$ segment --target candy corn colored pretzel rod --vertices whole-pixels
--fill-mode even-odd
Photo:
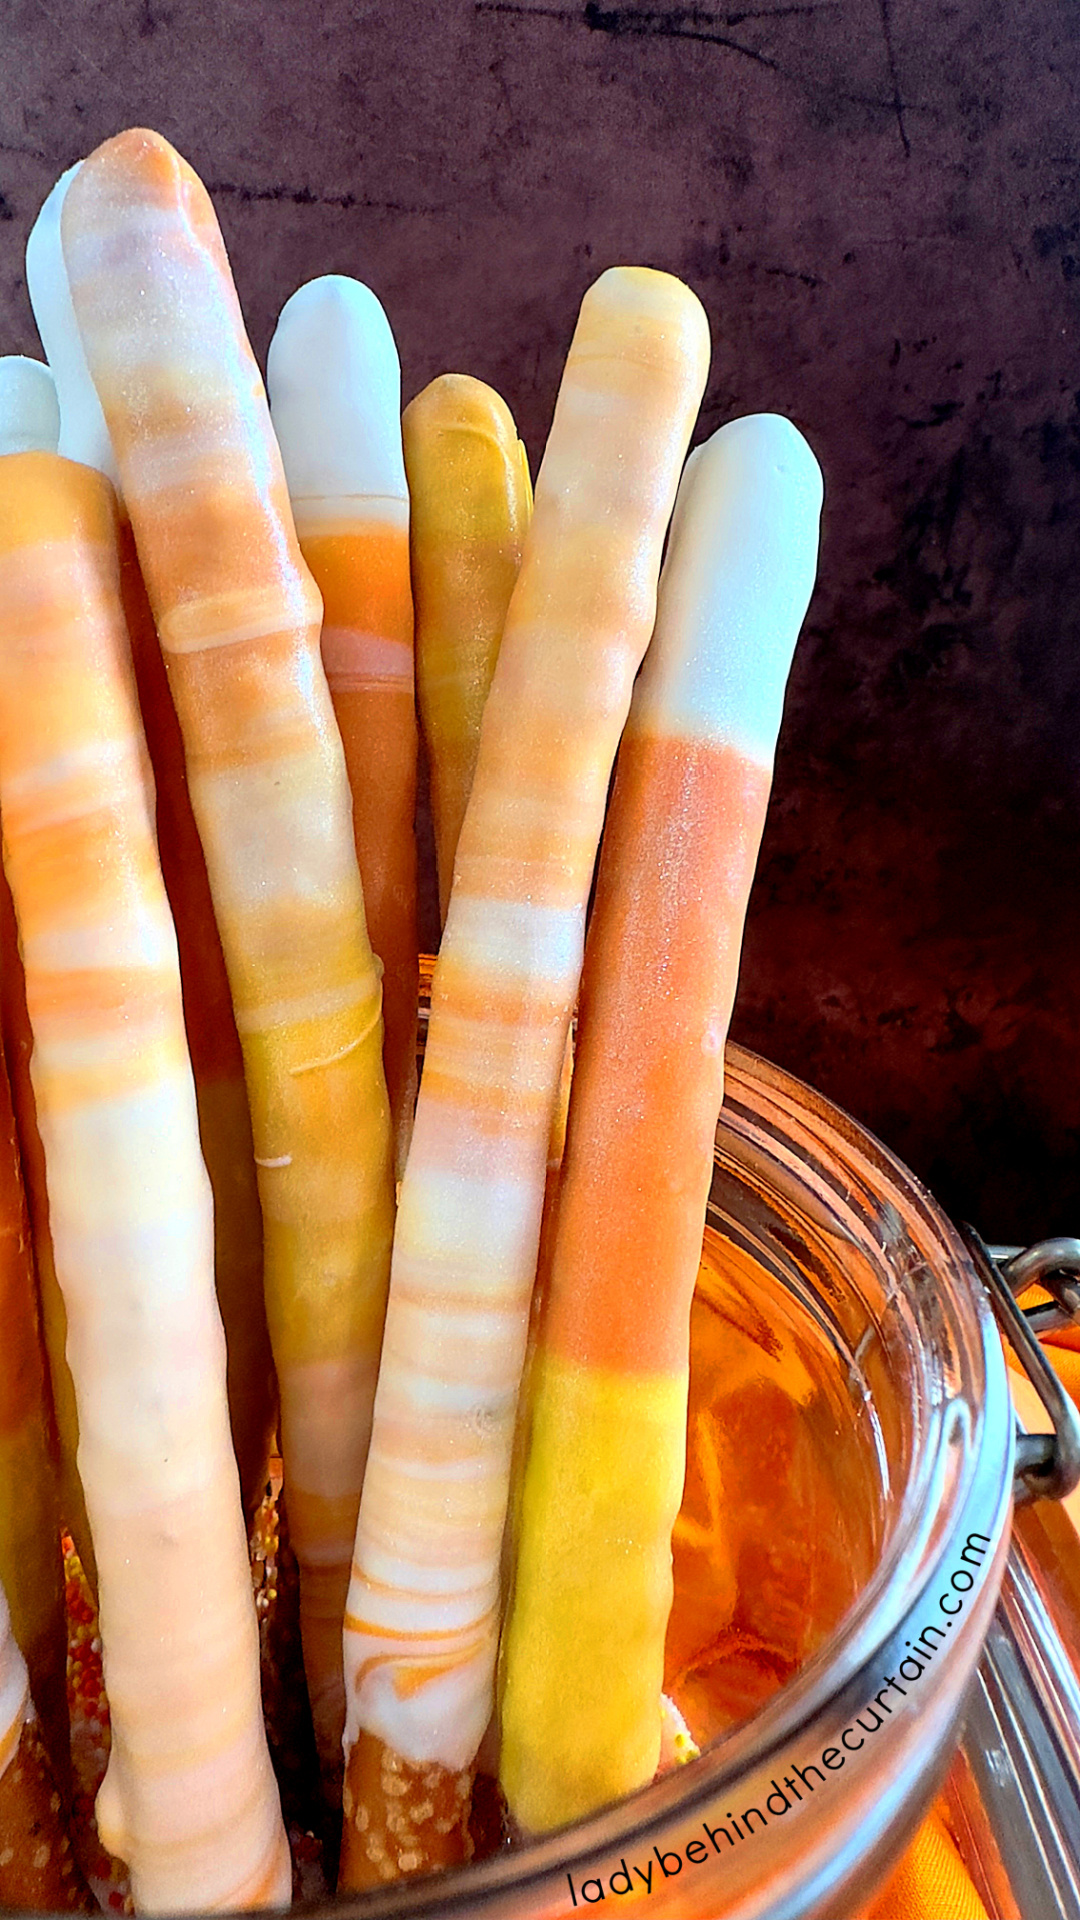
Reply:
[[[29,1068],[32,1041],[14,911],[6,879],[0,871],[0,1018],[33,1242],[39,1298],[59,1456],[60,1499],[63,1522],[71,1530],[91,1586],[96,1584],[94,1557],[77,1463],[78,1428],[74,1392],[66,1356],[66,1315],[56,1277],[49,1223],[45,1170]],[[12,355],[0,360],[0,454],[57,451],[60,423],[55,382],[48,368],[35,361]]]
[[[120,584],[141,712],[154,777],[159,858],[177,936],[187,1042],[195,1084],[201,1146],[213,1194],[215,1286],[226,1338],[226,1378],[231,1430],[245,1510],[250,1519],[265,1492],[277,1413],[277,1391],[263,1289],[263,1230],[252,1129],[242,1054],[202,848],[187,789],[182,739],[129,520],[122,515],[119,527]]]
[[[415,609],[418,705],[429,770],[441,920],[445,922],[458,840],[475,772],[483,716],[532,509],[532,489],[526,452],[507,404],[494,390],[469,375],[447,374],[434,379],[407,407],[401,423],[411,502],[411,558]],[[532,1319],[537,1317],[563,1147],[572,1063],[572,1040],[569,1034],[549,1140],[548,1169]],[[511,1510],[503,1541],[504,1568],[513,1535],[516,1493],[520,1485],[520,1417],[511,1472]],[[484,1749],[482,1769],[493,1768],[495,1728]]]
[[[263,1209],[267,1308],[281,1398],[281,1430],[292,1538],[300,1565],[305,1665],[324,1762],[339,1768],[342,1717],[341,1628],[385,1304],[394,1201],[389,1115],[382,1064],[379,978],[366,933],[342,750],[319,657],[320,600],[296,545],[281,462],[212,207],[198,177],[161,137],[138,130],[118,136],[81,163],[61,212],[64,255],[83,346],[112,440],[184,739],[189,791],[202,839],[244,1056]]]
[[[6,1588],[16,1640],[26,1660],[55,1776],[66,1793],[70,1783],[66,1673],[66,1630],[55,1431],[41,1332],[34,1250],[24,1186],[14,1101],[4,1055],[0,1052],[0,1585]],[[59,427],[54,386],[47,368],[28,359],[0,359],[0,454],[55,447]],[[22,974],[12,917],[6,941],[0,940],[1,1006],[6,996],[8,973],[17,994]]]
[[[61,1798],[55,1786],[30,1698],[27,1671],[12,1630],[5,1593],[0,1585],[0,1907],[39,1911],[92,1911],[94,1904],[76,1867],[63,1818]]]
[[[48,1175],[52,1234],[68,1320],[68,1349],[78,1402],[81,1470],[98,1558],[101,1630],[113,1730],[110,1766],[97,1803],[103,1841],[129,1864],[137,1905],[152,1911],[286,1903],[291,1886],[288,1853],[260,1715],[257,1634],[224,1387],[224,1346],[213,1288],[211,1210],[183,1026],[175,939],[156,857],[150,782],[119,595],[116,511],[111,486],[96,472],[55,455],[27,453],[0,460],[0,797],[6,863],[19,923],[34,1044],[32,1071]]]
[[[58,1455],[58,1477],[61,1520],[72,1536],[92,1592],[96,1593],[96,1566],[78,1463],[78,1420],[74,1388],[66,1355],[67,1319],[56,1273],[50,1226],[44,1150],[40,1138],[30,1068],[33,1044],[14,908],[6,878],[0,870],[0,1003],[5,1057],[15,1115],[22,1173],[32,1236],[41,1323]]]
[[[524,1830],[542,1831],[580,1817],[648,1782],[659,1764],[664,1638],[671,1601],[671,1536],[682,1493],[685,1462],[690,1302],[697,1274],[745,912],[762,832],[788,668],[814,580],[822,484],[815,460],[796,429],[775,415],[733,421],[691,457],[680,489],[660,589],[657,621],[620,750],[583,970],[576,1063],[554,1248],[537,1355],[513,1594],[504,1638],[501,1778],[512,1814]]]
[[[494,390],[468,375],[446,374],[432,381],[406,408],[401,424],[411,505],[411,562],[416,621],[416,669],[419,712],[428,754],[441,920],[445,921],[457,844],[475,771],[483,710],[491,683],[510,598],[517,578],[533,501],[527,458],[508,407]]]
[[[490,1715],[499,1608],[499,1567],[515,1409],[535,1267],[551,1120],[580,967],[585,911],[613,757],[653,618],[661,547],[708,362],[707,324],[695,296],[671,277],[640,268],[607,272],[585,296],[561,386],[524,554],[484,715],[478,764],[457,853],[454,887],[434,982],[423,1082],[399,1211],[388,1316],[346,1624],[348,1711],[343,1883],[351,1888],[462,1856],[470,1770]]]
[[[414,830],[417,749],[409,547],[409,498],[402,458],[399,362],[388,320],[374,293],[355,280],[332,274],[301,287],[283,307],[267,358],[267,386],[300,545],[323,599],[322,657],[345,755],[368,935],[382,966],[383,1052],[399,1176],[404,1167],[415,1104],[418,977],[417,858]]]
[[[120,537],[121,586],[144,725],[154,773],[159,854],[178,941],[186,1023],[198,1103],[201,1141],[214,1196],[215,1279],[226,1335],[230,1416],[245,1505],[250,1515],[263,1493],[277,1397],[262,1288],[262,1226],[242,1057],[202,851],[187,789],[182,742],[129,522],[121,500]],[[62,252],[59,217],[74,167],[53,187],[36,220],[27,245],[27,283],[39,333],[56,380],[59,404],[59,451],[118,482],[115,456],[79,338]]]
[[[465,374],[440,375],[411,402],[403,417],[402,430],[412,513],[410,546],[416,619],[417,687],[421,721],[428,756],[441,918],[445,920],[459,835],[474,777],[483,715],[532,509],[532,493],[527,456],[507,405],[493,389]],[[555,1173],[561,1160],[573,1051],[568,1042],[549,1146],[549,1169]]]

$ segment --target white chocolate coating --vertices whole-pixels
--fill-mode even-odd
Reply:
[[[59,444],[53,448],[69,459],[101,471],[118,491],[118,470],[108,430],[86,361],[75,315],[61,243],[60,225],[63,203],[69,186],[79,168],[75,165],[62,175],[43,204],[28,239],[26,253],[27,286],[39,335],[56,383],[59,412]]]
[[[328,275],[304,284],[284,305],[268,353],[267,383],[272,415],[299,532],[343,512],[356,519],[358,500],[408,502],[400,423],[400,363],[390,326],[381,304],[368,287],[344,275]]]
[[[762,414],[729,421],[689,457],[679,491],[660,590],[658,620],[665,628],[665,654],[647,653],[636,691],[630,724],[635,728],[730,744],[760,764],[771,767],[792,653],[814,584],[823,483],[818,463],[801,433],[781,415]]]
[[[80,333],[117,453],[143,579],[166,661],[243,1053],[262,1210],[266,1312],[278,1369],[374,1355],[381,1327],[393,1220],[392,1139],[381,1046],[380,983],[367,937],[343,747],[317,650],[323,603],[296,541],[280,454],[212,204],[195,172],[162,137],[135,127],[107,142],[85,161],[63,203],[62,242]],[[316,1706],[327,1699],[323,1680],[341,1682],[341,1626],[360,1475],[336,1512],[299,1479],[287,1393],[281,1443],[300,1573],[301,1633]],[[340,1397],[322,1410],[329,1461],[343,1475],[370,1418],[370,1400],[350,1408],[351,1436],[341,1434]],[[341,1730],[322,1724],[318,1732],[327,1765],[335,1765]]]
[[[478,762],[456,855],[453,886],[434,984],[424,1072],[395,1231],[390,1297],[346,1621],[347,1750],[363,1728],[414,1765],[435,1761],[457,1773],[473,1761],[492,1710],[499,1617],[501,1552],[509,1488],[517,1392],[524,1360],[552,1127],[581,962],[585,914],[615,752],[653,620],[662,543],[709,361],[708,324],[695,296],[667,275],[635,268],[609,270],[586,294],[568,356],[482,726]]]
[[[169,1912],[288,1904],[291,1866],[261,1715],[258,1634],[226,1402],[224,1341],[213,1285],[213,1214],[186,1042],[175,936],[157,858],[151,786],[120,599],[113,496],[105,478],[86,466],[38,452],[0,462],[0,783],[5,863],[18,919],[34,1045],[31,1072],[47,1172],[51,1233],[67,1317],[67,1351],[77,1399],[80,1471],[97,1554],[104,1674],[112,1718],[112,1750],[97,1809],[104,1844],[129,1864],[139,1910]]]
[[[41,362],[22,356],[0,356],[0,456],[33,451],[53,452],[57,450],[60,428],[60,415],[54,378],[49,368]]]

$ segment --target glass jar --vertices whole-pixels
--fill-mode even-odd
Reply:
[[[585,1822],[450,1875],[332,1904],[323,1919],[534,1920],[640,1906],[657,1920],[850,1920],[879,1883],[923,1816],[945,1773],[1001,1580],[1008,1540],[1015,1437],[1002,1350],[989,1307],[959,1237],[915,1179],[869,1134],[794,1077],[730,1046],[693,1333],[689,1487],[701,1510],[684,1514],[676,1540],[673,1691],[694,1729],[710,1737],[700,1757]]]

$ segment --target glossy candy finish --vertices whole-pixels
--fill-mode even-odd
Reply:
[[[153,795],[120,599],[115,495],[103,475],[51,452],[27,452],[0,460],[0,778],[5,863],[17,915],[34,1045],[31,1070],[48,1180],[51,1230],[67,1318],[67,1347],[78,1405],[79,1461],[98,1560],[103,1661],[114,1733],[108,1770],[96,1804],[103,1842],[128,1864],[139,1910],[278,1905],[288,1902],[290,1861],[260,1711],[257,1634],[236,1471],[227,1422],[224,1342],[213,1289],[211,1194],[199,1149],[194,1089],[183,1026],[179,966],[153,831]]]
[[[342,748],[319,656],[320,597],[300,554],[263,385],[248,342],[213,207],[198,177],[160,135],[133,129],[106,143],[80,165],[60,216],[64,256],[83,346],[112,442],[183,737],[189,793],[203,846],[244,1058],[264,1226],[266,1304],[280,1391],[282,1444],[292,1538],[301,1568],[301,1613],[309,1691],[324,1758],[332,1768],[342,1724],[341,1624],[366,1451],[389,1264],[394,1199],[378,973],[366,934]]]
[[[593,1818],[526,1847],[449,1876],[324,1910],[346,1920],[562,1920],[621,1893],[620,1862],[654,1872],[643,1910],[663,1920],[848,1920],[870,1896],[922,1817],[943,1775],[1005,1565],[1014,1437],[1000,1340],[958,1237],[921,1186],[878,1142],[812,1090],[739,1048],[730,1047],[709,1210],[709,1267],[698,1286],[692,1341],[690,1460],[729,1458],[729,1494],[746,1505],[733,1534],[706,1502],[684,1509],[676,1539],[676,1610],[669,1639],[669,1682],[699,1732],[716,1735],[700,1759]],[[714,1308],[732,1321],[742,1296],[741,1426],[708,1352]],[[780,1389],[783,1342],[790,1357],[831,1349],[831,1387],[820,1380],[812,1412],[814,1365]],[[799,1766],[811,1784],[785,1813],[767,1795]],[[749,1838],[730,1824],[754,1805],[765,1811]],[[931,1659],[916,1660],[909,1646],[930,1626]],[[808,1411],[801,1442],[790,1436],[801,1393]],[[710,1588],[720,1632],[708,1654]],[[777,1470],[787,1448],[793,1470]]]
[[[415,1101],[416,1019],[418,977],[417,858],[414,830],[417,750],[409,548],[409,498],[402,455],[400,369],[390,324],[371,289],[343,275],[328,275],[304,284],[285,304],[268,354],[267,385],[301,550],[324,601],[321,652],[344,752],[352,800],[352,820],[370,944],[382,965],[383,1051],[399,1178],[404,1169]]]
[[[346,1620],[347,1756],[363,1731],[415,1768],[470,1769],[491,1714],[500,1599],[499,1573],[516,1405],[537,1255],[550,1131],[580,968],[586,907],[612,763],[653,621],[662,543],[708,365],[708,326],[696,297],[671,275],[623,267],[603,274],[583,300],[537,485],[535,508],[483,719],[476,773],[457,851],[455,880],[434,980],[430,1040],[395,1234],[389,1306]],[[394,1869],[371,1828],[366,1802],[346,1830],[342,1861],[347,1884],[424,1863],[411,1843]],[[428,1807],[427,1781],[416,1781],[416,1806]]]
[[[680,487],[659,589],[657,619],[624,732],[605,831],[583,969],[572,1094],[553,1248],[530,1379],[528,1455],[518,1519],[513,1587],[503,1639],[500,1779],[514,1818],[525,1832],[547,1831],[648,1783],[660,1764],[663,1643],[671,1601],[671,1536],[685,1477],[689,1323],[723,1082],[724,1048],[738,974],[743,925],[765,813],[787,672],[814,581],[823,482],[810,449],[791,423],[773,414],[730,421],[689,459]]]

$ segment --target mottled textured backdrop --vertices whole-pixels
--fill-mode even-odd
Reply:
[[[4,350],[36,350],[22,273],[22,241],[57,172],[125,123],[153,124],[183,149],[214,191],[256,349],[263,354],[278,306],[301,279],[335,268],[367,278],[386,304],[400,344],[406,396],[447,367],[475,372],[504,391],[538,462],[578,301],[590,278],[614,261],[645,261],[685,275],[710,311],[716,352],[702,425],[758,408],[787,410],[811,438],[827,477],[822,575],[792,680],[734,1033],[814,1081],[879,1131],[954,1209],[1005,1240],[1080,1229],[1080,650],[1077,645],[1080,501],[1080,11],[1073,0],[786,0],[734,8],[536,4],[536,0],[5,0],[0,10],[0,301]]]

